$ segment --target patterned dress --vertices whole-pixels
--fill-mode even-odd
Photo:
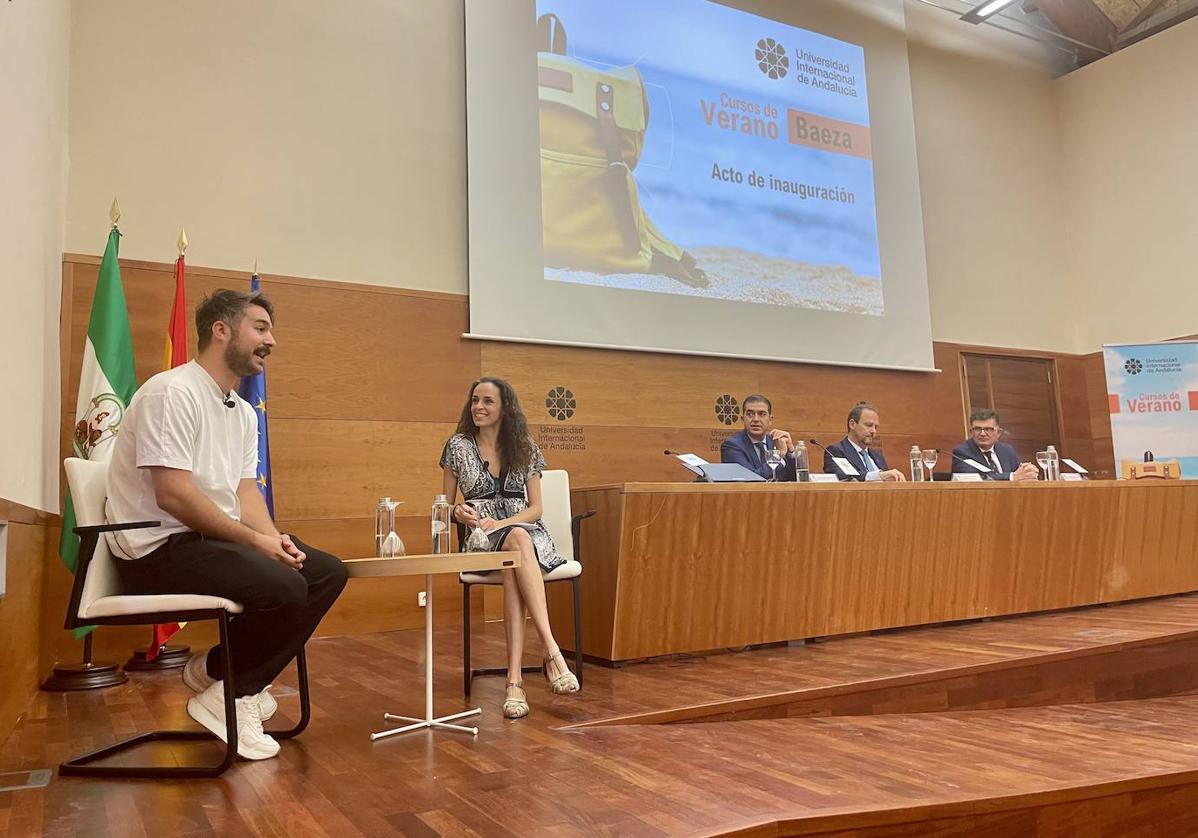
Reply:
[[[440,467],[450,469],[465,500],[478,502],[471,504],[481,516],[501,520],[515,516],[528,508],[526,482],[529,475],[540,475],[546,465],[542,452],[534,441],[531,467],[526,471],[504,466],[498,478],[490,473],[473,436],[456,434],[446,442],[440,460]],[[529,532],[539,565],[546,572],[564,563],[566,559],[558,553],[551,537],[541,520],[537,520]],[[489,550],[500,550],[508,534],[514,527],[508,526],[499,529],[489,535]]]

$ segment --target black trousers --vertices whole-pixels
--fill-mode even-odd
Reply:
[[[248,546],[207,538],[195,532],[172,534],[166,543],[144,557],[134,560],[114,559],[125,590],[131,594],[196,594],[223,597],[243,604],[244,613],[231,616],[229,631],[235,692],[238,697],[256,694],[269,685],[299,652],[346,585],[347,573],[339,558],[309,546],[292,536],[294,544],[307,555],[301,571],[266,557]],[[219,647],[207,658],[208,676],[219,680],[225,677]]]

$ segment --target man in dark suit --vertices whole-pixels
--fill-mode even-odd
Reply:
[[[866,402],[859,402],[850,410],[847,420],[847,435],[840,442],[825,447],[824,472],[838,475],[839,480],[901,482],[907,478],[899,469],[889,469],[881,450],[869,447],[875,442],[880,425],[877,409]],[[841,458],[856,468],[857,474],[848,474],[836,464],[835,458]]]
[[[762,394],[752,394],[745,397],[742,403],[744,429],[723,441],[720,450],[722,463],[736,463],[767,479],[771,478],[771,470],[767,463],[768,452],[776,450],[785,458],[777,468],[776,476],[779,481],[795,481],[795,470],[794,445],[788,432],[772,427],[772,403]]]
[[[1020,481],[1038,479],[1038,470],[1033,463],[1023,463],[1011,445],[999,441],[1002,431],[997,413],[993,409],[984,408],[972,411],[970,418],[970,439],[955,447],[953,451],[952,472],[980,474],[983,479]],[[962,460],[972,460],[990,468],[991,472],[981,473]]]

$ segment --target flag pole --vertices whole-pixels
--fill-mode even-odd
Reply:
[[[168,645],[165,637],[159,641],[159,626],[151,627],[151,636],[149,644],[144,648],[135,649],[124,665],[124,671],[157,671],[180,668],[185,666],[190,656],[190,647],[186,645]],[[172,324],[168,324],[168,345],[174,338],[172,326],[176,315],[183,316],[185,312],[185,300],[182,296],[181,275],[188,242],[185,230],[182,226],[176,243],[178,256],[176,262],[176,289],[171,315]],[[171,368],[172,360],[169,356],[164,363],[164,368]],[[186,356],[187,346],[182,346],[182,356]],[[176,312],[177,307],[184,310]]]
[[[103,688],[127,683],[128,677],[115,663],[103,662],[97,663],[93,662],[93,635],[95,630],[94,626],[84,637],[82,662],[56,665],[51,674],[41,685],[41,689],[47,691],[73,691]],[[116,196],[114,196],[109,212],[111,230],[120,235],[117,225],[121,214]],[[64,526],[68,523],[64,519]]]

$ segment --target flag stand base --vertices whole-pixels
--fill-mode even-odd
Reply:
[[[190,657],[190,646],[183,646],[163,645],[160,649],[158,655],[152,660],[147,659],[148,649],[136,649],[123,667],[125,671],[156,671],[180,668],[184,666]]]
[[[113,663],[83,661],[79,663],[61,664],[55,667],[51,675],[40,687],[45,691],[72,691],[104,688],[119,685],[128,681],[128,676]]]

